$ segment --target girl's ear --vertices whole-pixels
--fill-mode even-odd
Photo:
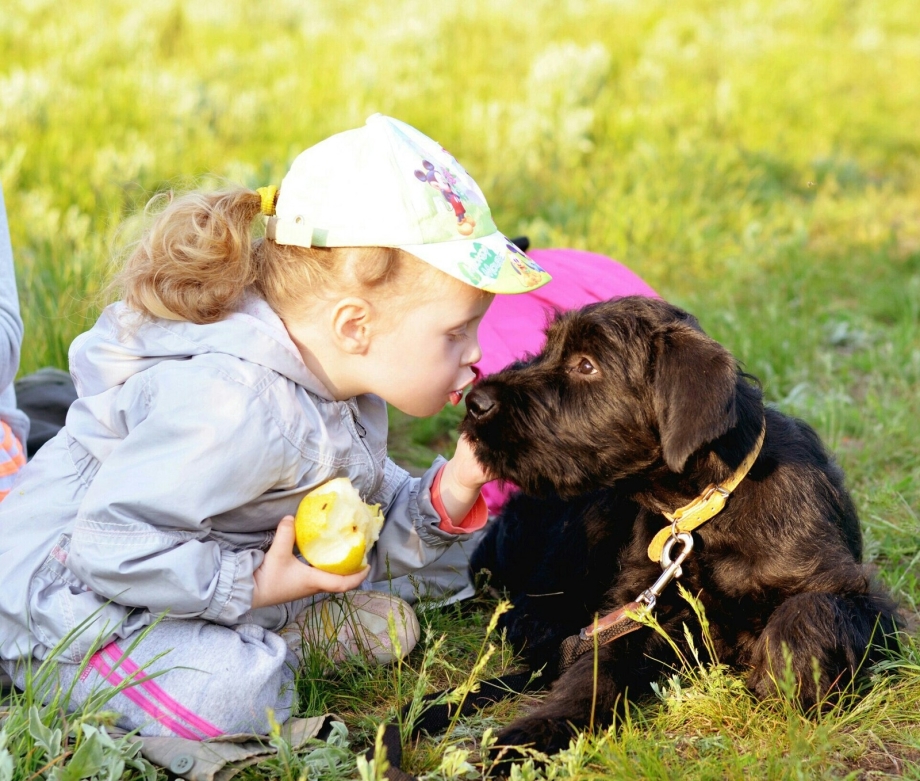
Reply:
[[[372,328],[374,324],[374,309],[367,300],[359,297],[348,297],[337,302],[332,310],[332,334],[337,347],[347,354],[362,355],[366,353],[370,344]]]

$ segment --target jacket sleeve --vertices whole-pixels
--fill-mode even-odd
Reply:
[[[453,543],[469,539],[471,534],[445,532],[440,528],[441,518],[431,502],[431,487],[436,475],[447,462],[440,456],[420,478],[414,478],[388,458],[386,462],[383,483],[377,494],[368,501],[381,504],[385,518],[380,536],[370,556],[371,571],[367,579],[372,582],[396,578],[416,571],[436,561]]]
[[[231,625],[252,606],[253,572],[265,557],[260,548],[235,550],[209,537],[212,517],[244,505],[277,485],[284,470],[284,445],[269,405],[258,393],[228,377],[215,380],[213,366],[196,368],[194,360],[175,363],[175,367],[145,372],[135,379],[144,384],[143,392],[134,392],[119,413],[128,432],[100,467],[86,493],[74,526],[67,566],[96,593],[117,602],[176,617],[199,617]],[[265,528],[245,531],[272,531],[279,518],[265,519]]]

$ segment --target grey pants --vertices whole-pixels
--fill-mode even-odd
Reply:
[[[68,692],[60,707],[73,711],[84,705],[114,711],[120,715],[117,726],[145,737],[178,737],[194,740],[239,733],[262,735],[269,733],[269,709],[277,723],[286,723],[295,709],[294,677],[299,661],[277,632],[308,608],[311,598],[249,612],[240,626],[228,627],[197,619],[165,619],[141,632],[108,644],[85,664],[68,663],[58,659],[48,665],[53,668],[43,690],[36,695],[45,703]],[[468,597],[473,591],[467,572],[468,555],[481,533],[462,544],[453,545],[438,561],[412,575],[371,585],[374,589],[391,592],[414,604],[420,595],[441,604]],[[0,661],[0,667],[6,670],[20,689],[26,687],[26,664],[30,665],[34,676],[41,661]]]
[[[48,664],[51,671],[37,695],[47,703],[60,696],[68,699],[58,705],[72,711],[85,704],[94,709],[112,710],[121,714],[116,726],[147,736],[178,737],[195,740],[235,733],[268,734],[270,713],[279,724],[291,717],[295,702],[294,677],[297,661],[281,637],[256,623],[227,627],[196,619],[172,619],[154,625],[134,643],[130,638],[109,643],[82,665],[56,662]],[[2,662],[18,687],[26,687],[26,662]],[[39,662],[31,661],[33,688]]]

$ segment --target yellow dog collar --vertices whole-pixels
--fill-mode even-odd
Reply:
[[[759,454],[765,437],[765,421],[754,447],[742,463],[729,479],[721,484],[708,486],[702,494],[689,503],[675,510],[671,513],[666,512],[662,514],[672,523],[656,534],[649,545],[648,554],[652,561],[659,562],[665,544],[669,538],[683,532],[690,532],[709,520],[721,511],[731,493],[748,473]]]

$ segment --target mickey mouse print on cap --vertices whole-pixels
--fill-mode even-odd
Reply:
[[[388,246],[402,249],[457,279],[491,293],[521,293],[538,288],[550,281],[550,276],[497,229],[480,188],[455,158],[437,143],[408,124],[376,113],[360,128],[338,133],[306,150],[295,159],[280,188],[273,216],[268,218],[266,237],[280,244],[308,247]]]

